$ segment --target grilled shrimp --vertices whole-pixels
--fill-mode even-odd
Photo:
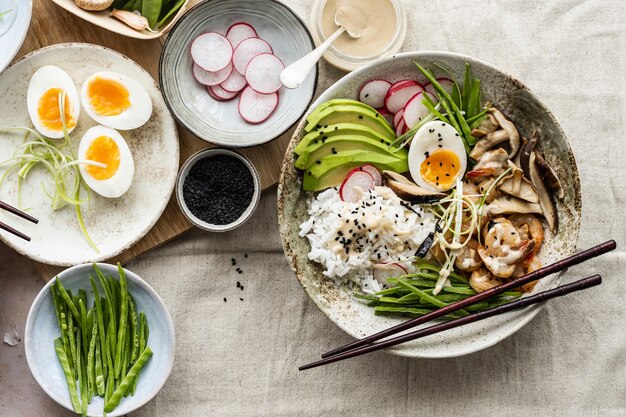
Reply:
[[[521,239],[531,239],[535,241],[535,247],[533,251],[533,256],[540,250],[544,237],[544,229],[539,219],[535,216],[531,214],[516,214],[509,216],[509,219],[520,235]]]
[[[477,250],[480,257],[485,265],[496,277],[503,278],[509,278],[514,273],[517,263],[527,257],[533,250],[535,246],[535,241],[526,239],[522,240],[517,230],[510,221],[502,217],[489,221],[483,231],[483,236],[484,246],[479,246]]]
[[[480,268],[472,272],[471,277],[470,275],[469,283],[472,289],[479,293],[494,287],[502,284],[501,280],[493,275],[489,270],[481,266]]]
[[[467,272],[471,272],[475,270],[482,266],[482,261],[477,252],[478,244],[476,240],[472,239],[461,249],[459,251],[455,260],[455,267],[459,270]]]

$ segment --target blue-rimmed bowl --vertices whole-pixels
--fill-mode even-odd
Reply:
[[[192,59],[189,51],[191,42],[203,32],[214,31],[225,34],[228,27],[237,22],[249,22],[256,30],[259,37],[267,41],[286,66],[308,53],[314,48],[314,42],[305,24],[289,7],[275,0],[211,0],[196,5],[177,22],[168,36],[161,55],[159,70],[159,81],[164,98],[173,116],[193,134],[209,142],[226,147],[245,147],[258,145],[273,140],[285,132],[299,120],[312,101],[317,81],[317,66],[298,89],[290,90],[282,88],[278,91],[279,98],[278,107],[268,119],[259,124],[249,124],[242,119],[238,112],[238,98],[225,102],[218,102],[209,96],[205,87],[197,82],[192,75]]]
[[[125,269],[129,293],[134,298],[138,312],[143,312],[146,316],[149,328],[148,346],[153,350],[153,355],[142,369],[134,396],[124,397],[116,409],[107,415],[111,417],[122,416],[142,406],[156,395],[165,383],[173,367],[175,344],[175,337],[173,323],[165,305],[156,292],[139,276]],[[38,294],[31,307],[27,319],[24,338],[26,358],[32,374],[44,391],[55,401],[69,410],[73,410],[65,377],[54,348],[54,341],[60,334],[50,288],[54,278]],[[55,278],[60,280],[65,288],[75,293],[80,289],[86,290],[88,306],[93,305],[93,293],[88,276],[94,276],[93,264],[82,264],[65,270]],[[95,395],[88,409],[88,415],[98,417],[103,415],[103,398]],[[119,275],[116,265],[97,263],[104,276],[110,275],[117,279]],[[100,294],[105,293],[98,282],[98,290]]]

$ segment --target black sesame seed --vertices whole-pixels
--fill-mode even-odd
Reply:
[[[225,302],[227,302],[227,298],[224,297],[223,300]]]
[[[316,162],[317,164],[321,164],[322,163],[321,160],[317,160]]]
[[[448,177],[451,175],[448,173],[444,174]]]
[[[361,115],[358,116],[359,119],[363,119],[363,116]]]
[[[328,128],[328,125],[325,125],[324,127],[325,129]]]
[[[442,148],[442,145],[440,144],[437,146],[440,148]]]
[[[334,130],[336,130],[334,131],[338,130],[338,126],[335,126]]]
[[[369,95],[367,92],[364,97],[366,98],[370,96]]]
[[[244,301],[244,299],[242,298],[238,298],[241,300],[239,301]]]
[[[429,129],[429,132],[432,133],[436,130],[433,129]]]
[[[442,162],[441,163],[440,161],[439,166],[442,167]]]

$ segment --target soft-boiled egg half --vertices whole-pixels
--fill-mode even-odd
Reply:
[[[132,183],[134,174],[134,162],[129,148],[123,137],[115,130],[101,125],[97,125],[89,129],[81,139],[78,152],[78,158],[83,161],[87,160],[98,162],[105,165],[105,167],[84,164],[80,164],[80,172],[87,185],[95,192],[107,198],[118,198],[128,191]]]
[[[126,75],[113,72],[98,72],[91,75],[83,84],[81,90],[81,100],[87,114],[95,121],[110,128],[122,130],[129,130],[137,128],[145,124],[150,118],[152,114],[152,101],[147,91],[138,83]]]
[[[44,136],[55,139],[64,138],[62,114],[61,116],[60,96],[64,94],[64,100],[63,107],[66,125],[69,134],[76,126],[80,113],[80,105],[78,92],[72,80],[67,73],[57,66],[47,65],[38,69],[31,78],[27,93],[27,104],[29,115],[36,130]]]
[[[409,152],[409,167],[412,178],[421,187],[434,191],[445,191],[454,187],[458,178],[464,175],[467,165],[467,155],[461,137],[454,127],[441,121],[433,121],[425,124],[421,127],[412,139]]]

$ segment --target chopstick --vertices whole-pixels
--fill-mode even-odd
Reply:
[[[528,274],[517,279],[482,292],[462,300],[457,301],[446,306],[419,317],[411,319],[397,325],[363,338],[322,354],[322,358],[327,358],[355,348],[360,347],[435,319],[507,291],[565,269],[614,250],[617,243],[613,240],[609,240],[544,267]]]
[[[38,220],[32,216],[0,200],[0,209],[3,209],[22,218],[37,224]],[[32,239],[30,237],[12,227],[4,223],[0,222],[0,228],[9,232],[29,242]]]
[[[515,301],[473,314],[449,321],[438,324],[390,339],[385,340],[377,343],[351,350],[299,367],[300,371],[355,357],[360,355],[420,338],[491,317],[509,312],[513,310],[524,308],[537,303],[542,302],[602,284],[602,277],[598,274],[530,296],[521,298]]]

